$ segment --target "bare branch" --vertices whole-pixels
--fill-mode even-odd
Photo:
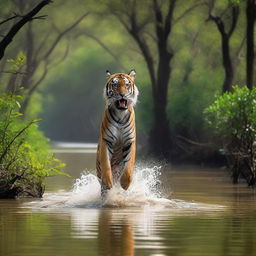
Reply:
[[[7,47],[12,41],[14,37],[22,27],[34,17],[44,6],[48,5],[51,1],[52,0],[42,0],[37,6],[24,16],[23,17],[22,19],[13,25],[5,37],[1,40],[0,45],[0,61],[3,57],[5,52],[5,50]]]
[[[177,0],[169,0],[169,7],[168,12],[166,17],[164,26],[165,34],[168,38],[168,36],[171,30],[171,25],[173,21],[173,14],[175,6]]]
[[[115,53],[97,37],[94,35],[87,32],[84,32],[84,35],[92,39],[100,45],[105,51],[109,53],[109,55],[115,59],[123,70],[127,70],[120,61],[120,58],[115,54],[113,54]]]
[[[50,48],[43,57],[43,59],[47,59],[51,54],[59,42],[65,34],[66,34],[74,28],[88,15],[90,14],[88,13],[87,13],[83,15],[70,26],[60,33],[52,44]]]
[[[218,29],[223,36],[227,36],[227,38],[230,38],[233,33],[235,28],[237,24],[239,13],[239,6],[228,6],[223,12],[220,16],[216,16],[212,14],[212,9],[209,9],[209,16],[207,20],[207,21],[211,20],[214,21]],[[231,7],[231,9],[232,19],[230,29],[227,31],[226,32],[225,25],[225,24],[222,18],[223,16]]]
[[[19,17],[21,16],[16,14],[15,15],[4,20],[0,22],[0,25],[5,24],[3,23],[9,22],[9,21]]]
[[[237,6],[233,6],[232,9],[232,20],[230,30],[229,29],[228,33],[229,38],[233,33],[237,23],[239,14],[239,7]]]
[[[173,21],[173,25],[174,25],[180,21],[182,19],[188,14],[198,7],[206,4],[204,3],[206,2],[201,2],[199,3],[198,3],[192,6],[186,10],[178,17]]]
[[[122,15],[118,15],[118,14],[114,12],[115,13],[113,13],[115,17],[116,15],[116,17],[125,28],[129,33],[131,29],[129,25],[128,24],[130,23],[126,23],[122,17],[120,16]]]
[[[156,82],[155,74],[153,57],[152,57],[149,46],[148,45],[146,40],[144,40],[141,33],[139,33],[141,28],[137,22],[136,11],[138,10],[136,7],[136,2],[134,2],[132,6],[133,7],[131,11],[132,12],[127,12],[125,13],[129,21],[130,22],[126,22],[124,18],[123,19],[124,15],[120,15],[117,11],[112,9],[110,10],[112,13],[119,21],[124,27],[127,31],[132,37],[135,41],[139,47],[141,53],[146,62],[149,72],[150,77],[152,82],[152,85],[155,86],[155,80]]]
[[[42,20],[47,19],[45,18],[49,15],[40,15],[42,16],[37,16],[32,18],[32,20],[41,19]]]
[[[34,56],[36,58],[38,57],[40,52],[41,52],[42,48],[45,47],[45,43],[51,34],[52,33],[52,29],[49,29],[47,32],[47,33],[41,42],[38,47],[35,51]]]
[[[227,35],[226,31],[225,30],[225,26],[223,21],[220,17],[216,16],[211,15],[213,14],[209,14],[209,16],[208,20],[212,20],[216,25],[218,29],[223,36]]]
[[[155,19],[156,20],[155,25],[157,37],[158,39],[161,38],[162,38],[163,34],[163,18],[161,10],[158,4],[157,0],[153,0],[153,5],[154,9]]]
[[[66,46],[66,48],[63,55],[59,60],[54,63],[51,64],[51,66],[56,66],[63,62],[65,60],[69,53],[70,46],[69,41]]]
[[[44,70],[44,71],[41,76],[38,80],[36,83],[35,81],[35,83],[31,89],[29,90],[28,95],[32,95],[35,90],[36,90],[38,86],[45,78],[48,72],[48,68],[47,63],[45,63]]]

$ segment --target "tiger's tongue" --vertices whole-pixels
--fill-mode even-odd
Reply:
[[[126,107],[126,103],[125,100],[120,100],[119,102],[119,106],[122,107]]]

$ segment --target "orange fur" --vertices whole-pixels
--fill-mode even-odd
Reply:
[[[120,183],[124,190],[128,189],[132,181],[132,174],[135,161],[136,143],[135,115],[133,106],[136,102],[138,93],[137,88],[134,83],[134,76],[121,73],[117,73],[119,74],[109,75],[105,91],[107,104],[102,120],[98,146],[96,163],[97,171],[97,175],[101,182],[102,188],[103,190],[110,189],[113,187],[114,182],[120,180]],[[125,99],[127,101],[121,101]]]

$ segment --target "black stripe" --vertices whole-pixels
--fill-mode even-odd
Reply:
[[[126,140],[127,138],[130,138],[131,139],[131,137],[129,137],[133,132],[132,130],[130,133],[123,137],[124,140]],[[133,137],[132,138],[133,138]]]
[[[104,127],[106,126],[103,124],[102,125],[103,131],[106,133],[108,137],[109,137],[114,141],[116,138],[116,136],[110,131],[108,127]],[[109,133],[106,132],[106,128],[111,134],[110,136]]]
[[[130,159],[129,157],[129,159],[122,161],[125,163],[129,161]]]
[[[132,143],[128,144],[127,146],[123,147],[123,152],[124,152],[130,149],[132,144]]]
[[[107,83],[106,88],[106,94],[109,98],[109,85]]]
[[[110,121],[108,115],[105,117],[107,117],[107,121],[116,128],[118,129],[118,128],[115,124]]]
[[[111,145],[112,147],[112,142],[108,140],[105,138],[104,139],[106,143]]]
[[[132,141],[134,137],[130,138],[129,136],[129,138],[125,140],[123,144],[125,144],[129,141]]]
[[[126,117],[126,115],[122,120],[122,121],[126,118],[126,120],[123,122],[121,123],[124,125],[128,122],[130,118],[130,114],[129,113],[127,119]]]
[[[107,126],[107,129],[110,133],[112,136],[113,137],[114,137],[116,141],[117,139],[117,138]]]
[[[130,151],[126,153],[123,157],[124,160],[128,155],[129,153],[130,155]]]
[[[122,128],[125,129],[131,124],[132,118],[129,123],[124,127]]]
[[[126,137],[126,134],[129,133],[129,135],[134,131],[134,127],[131,128],[122,135]]]
[[[109,110],[110,115],[113,120],[118,123],[120,122],[116,120],[113,115],[112,111]]]

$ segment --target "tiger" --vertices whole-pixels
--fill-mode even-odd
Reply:
[[[104,90],[104,98],[106,103],[102,121],[101,123],[100,132],[97,150],[96,163],[97,176],[101,184],[101,193],[103,197],[118,181],[124,190],[128,189],[132,181],[133,168],[135,163],[136,143],[136,138],[135,117],[134,106],[136,105],[139,92],[135,82],[136,71],[133,68],[128,74],[122,73],[111,74],[107,69],[106,74],[107,81]]]

